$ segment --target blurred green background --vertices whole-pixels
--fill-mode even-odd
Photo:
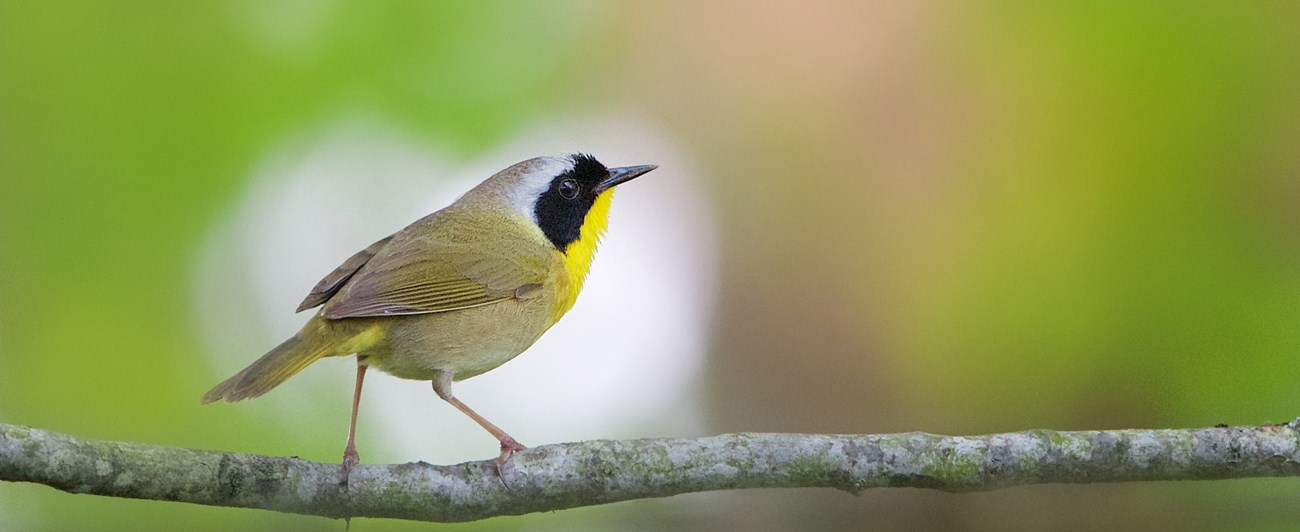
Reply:
[[[561,113],[630,113],[669,133],[698,165],[717,220],[721,278],[699,408],[710,432],[751,431],[984,433],[1035,428],[1183,427],[1288,421],[1300,414],[1300,8],[1296,2],[802,3],[692,2],[0,2],[0,420],[91,437],[254,452],[334,457],[339,441],[304,441],[256,413],[199,407],[196,398],[214,382],[200,352],[192,287],[200,244],[219,214],[241,193],[269,146],[353,112],[374,116],[466,160],[491,149],[524,124]],[[1032,487],[958,496],[913,490],[875,491],[856,497],[821,489],[705,494],[482,522],[471,529],[677,528],[826,529],[872,526],[884,529],[1290,529],[1300,520],[1300,479]],[[340,529],[335,521],[267,512],[77,496],[34,485],[0,484],[0,529]],[[428,525],[362,519],[358,530],[417,529]]]

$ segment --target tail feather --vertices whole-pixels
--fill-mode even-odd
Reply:
[[[229,402],[234,402],[263,395],[320,358],[330,353],[330,342],[321,341],[305,342],[296,335],[279,345],[247,367],[214,387],[202,397],[201,402],[205,404],[224,399]]]

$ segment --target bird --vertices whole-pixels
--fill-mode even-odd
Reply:
[[[497,470],[525,446],[453,395],[453,383],[491,371],[525,351],[573,307],[587,277],[598,243],[605,232],[615,187],[656,169],[655,164],[609,168],[589,154],[578,153],[527,159],[496,173],[444,208],[426,216],[354,254],[317,283],[296,310],[319,309],[298,332],[237,373],[213,387],[200,399],[203,404],[224,400],[230,403],[261,396],[321,358],[356,355],[356,376],[347,443],[343,455],[343,482],[360,459],[355,443],[357,415],[365,373],[371,367],[399,378],[430,381],[436,395],[475,421],[500,442]]]

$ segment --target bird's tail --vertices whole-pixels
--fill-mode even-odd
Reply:
[[[214,387],[202,397],[201,402],[205,404],[223,399],[229,402],[234,402],[263,395],[323,356],[333,354],[333,342],[316,335],[309,335],[304,339],[299,335],[295,335],[267,353],[247,367]]]

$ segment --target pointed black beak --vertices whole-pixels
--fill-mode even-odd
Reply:
[[[658,165],[641,165],[637,166],[620,167],[608,169],[609,177],[597,184],[595,188],[595,192],[599,193],[631,180],[637,177],[656,169]]]

